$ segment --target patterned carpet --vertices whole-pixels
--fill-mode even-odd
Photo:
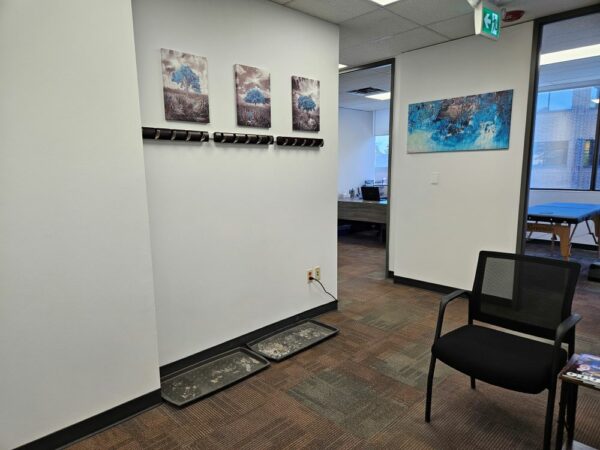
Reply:
[[[439,301],[439,294],[394,284],[384,277],[384,249],[374,242],[360,242],[353,238],[344,238],[339,247],[339,287],[340,311],[321,316],[320,320],[340,328],[339,335],[260,373],[252,378],[207,399],[179,409],[164,404],[74,445],[72,449],[310,449],[535,449],[541,446],[546,395],[517,394],[479,382],[475,391],[469,389],[469,378],[439,363],[433,396],[432,423],[426,424],[423,419],[426,374]],[[581,281],[573,309],[585,317],[579,328],[578,351],[600,352],[600,284]],[[600,447],[600,393],[580,388],[576,439],[593,447]],[[447,308],[445,331],[466,322],[466,301],[458,300]],[[593,253],[576,252],[575,259],[595,257]],[[543,246],[529,248],[533,252],[541,253],[548,250]]]

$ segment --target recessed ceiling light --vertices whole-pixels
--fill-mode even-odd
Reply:
[[[581,59],[600,56],[600,43],[595,45],[592,45],[554,52],[544,54],[540,55],[540,66]]]
[[[389,92],[385,92],[383,93],[368,95],[364,96],[367,98],[378,100],[390,100],[391,96],[391,93]]]
[[[393,3],[399,0],[370,0],[373,1],[373,2],[383,6]]]
[[[343,64],[339,63],[341,64],[338,64],[338,69],[342,69],[348,67],[347,65]]]

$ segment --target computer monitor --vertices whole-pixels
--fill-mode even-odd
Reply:
[[[361,192],[363,200],[370,201],[380,201],[380,192],[379,187],[371,186],[362,186],[361,188]]]

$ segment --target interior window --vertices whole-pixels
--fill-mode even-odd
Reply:
[[[564,189],[589,190],[591,185],[592,169],[596,151],[596,142],[595,138],[598,116],[598,104],[592,101],[598,90],[594,85],[581,88],[540,92],[537,97],[531,176],[531,188],[536,189]]]
[[[543,25],[540,52],[534,125],[530,179],[530,189],[600,190],[599,170],[593,170],[598,163],[598,144],[596,135],[599,126],[598,108],[600,85],[600,57],[596,49],[600,41],[600,35],[597,30],[600,22],[600,13]]]

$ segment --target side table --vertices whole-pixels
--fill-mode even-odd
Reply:
[[[580,386],[586,388],[600,390],[600,375],[590,375],[577,370],[582,357],[594,358],[600,362],[600,357],[596,357],[591,355],[582,355],[574,354],[566,365],[559,374],[559,379],[561,382],[561,390],[558,421],[558,427],[556,439],[556,450],[569,449],[573,449],[575,424],[578,390]],[[565,427],[567,431],[567,440],[563,448],[563,440]]]

